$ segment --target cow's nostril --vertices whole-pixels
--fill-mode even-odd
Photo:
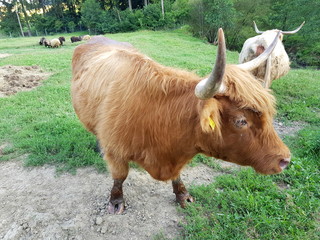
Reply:
[[[282,159],[279,164],[280,168],[283,170],[288,166],[290,162],[290,158],[284,158],[286,159]]]

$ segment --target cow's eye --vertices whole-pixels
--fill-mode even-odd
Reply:
[[[242,128],[246,126],[247,124],[247,122],[245,118],[243,117],[241,118],[240,118],[235,121],[235,126],[238,128]]]

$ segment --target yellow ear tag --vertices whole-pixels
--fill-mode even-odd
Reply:
[[[209,124],[211,127],[213,131],[215,127],[215,123],[211,117],[209,117]]]

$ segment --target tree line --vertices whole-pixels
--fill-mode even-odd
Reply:
[[[257,23],[261,30],[276,29],[293,30],[306,20],[305,26],[296,34],[291,36],[285,36],[284,41],[287,51],[294,64],[302,66],[320,66],[320,33],[318,29],[320,25],[320,0],[314,0],[217,0],[0,0],[0,32],[9,36],[24,36],[47,35],[65,32],[87,31],[91,34],[101,34],[134,31],[141,29],[159,30],[176,28],[182,26],[187,26],[188,30],[195,36],[206,40],[211,43],[215,43],[217,30],[221,26],[227,35],[227,44],[229,49],[240,51],[243,44],[246,39],[255,35],[253,28],[253,20]]]

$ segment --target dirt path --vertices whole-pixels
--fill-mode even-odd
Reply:
[[[182,215],[178,212],[174,194],[170,183],[165,183],[153,180],[147,173],[134,169],[130,170],[129,176],[124,185],[124,192],[127,203],[127,208],[124,215],[116,216],[110,215],[104,212],[112,185],[112,178],[107,174],[100,174],[91,168],[79,169],[76,175],[64,174],[60,176],[56,176],[54,167],[23,168],[21,161],[0,162],[0,239],[111,239],[135,239],[140,240],[149,239],[158,234],[171,238],[179,235],[179,223],[182,219]],[[182,176],[187,186],[210,183],[219,173],[204,165],[186,168]]]

